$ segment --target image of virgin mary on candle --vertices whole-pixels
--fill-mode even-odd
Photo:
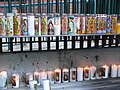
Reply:
[[[48,35],[54,35],[54,29],[53,20],[51,18],[48,22]]]
[[[14,76],[10,77],[13,78],[11,80],[12,86],[16,86],[16,77]]]
[[[27,26],[28,28],[27,23],[27,19],[23,19],[22,30],[22,35],[27,35]]]

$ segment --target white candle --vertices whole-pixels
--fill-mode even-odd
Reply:
[[[120,65],[118,65],[118,77],[120,77]]]
[[[115,64],[111,66],[111,77],[117,77],[117,64],[116,66]]]
[[[109,78],[108,77],[109,66],[105,65],[102,66],[104,70],[102,71],[104,71],[104,75],[102,75],[104,79],[105,78]]]
[[[52,71],[48,71],[48,78],[50,82],[50,84],[54,84],[54,72]]]
[[[62,82],[69,82],[69,69],[66,69],[66,68],[62,70]]]
[[[26,73],[26,78],[25,83],[28,87],[29,85],[30,80],[33,80],[33,74],[31,73]]]
[[[55,71],[55,83],[61,83],[61,69],[55,69],[54,73]]]
[[[71,68],[70,71],[70,82],[72,82],[76,81],[76,68]]]
[[[19,74],[13,74],[12,77],[12,87],[15,88],[19,88]]]
[[[0,74],[0,87],[4,88],[2,89],[7,89],[7,85],[8,87],[7,82],[7,72],[5,71],[1,71]]]
[[[84,70],[84,80],[89,80],[90,78],[90,68],[89,67],[85,67]]]
[[[77,81],[83,81],[83,68],[79,67],[78,69],[77,67]]]
[[[35,35],[34,22],[34,16],[32,15],[28,15],[28,35],[30,36],[34,36]]]
[[[50,90],[50,84],[49,80],[45,79],[47,80],[43,80],[43,90]]]
[[[97,79],[96,78],[96,67],[95,66],[91,66],[90,69],[90,76],[91,80]]]
[[[38,81],[37,82],[37,85],[40,85],[40,73],[36,71],[35,73],[34,71],[34,80]]]
[[[46,79],[47,79],[47,73],[44,71],[43,70],[40,74],[41,84],[43,84],[43,80]]]
[[[37,81],[33,80],[30,80],[30,90],[38,90],[37,87],[38,89],[37,85]]]

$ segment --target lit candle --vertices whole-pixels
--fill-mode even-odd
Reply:
[[[30,80],[30,90],[38,90],[37,83],[38,82],[34,80]]]
[[[48,71],[47,75],[48,73],[48,78],[50,82],[50,84],[54,84],[54,72],[52,71]]]
[[[90,76],[91,80],[97,79],[96,78],[96,67],[95,66],[91,66],[90,69]]]
[[[25,82],[26,86],[30,86],[29,85],[30,80],[33,80],[33,74],[31,73],[26,73]]]
[[[45,79],[47,80],[43,80],[43,90],[50,90],[50,84],[49,80]]]
[[[117,77],[117,64],[116,66],[115,64],[111,66],[111,77]]]
[[[76,81],[76,68],[71,68],[70,71],[70,82],[72,82]]]
[[[68,82],[69,80],[69,69],[66,68],[62,70],[62,82]]]
[[[4,88],[2,89],[7,89],[7,85],[8,87],[7,82],[7,72],[5,71],[1,71],[0,74],[0,87]]]
[[[19,88],[19,74],[13,74],[12,77],[12,82],[11,80],[12,84],[12,87],[15,88]]]
[[[34,80],[38,81],[37,82],[37,85],[40,85],[40,73],[38,72],[34,72]]]
[[[89,80],[90,78],[90,68],[89,67],[85,67],[84,70],[84,80]]]
[[[41,84],[43,84],[43,80],[46,79],[47,79],[47,73],[44,71],[43,70],[40,74]]]
[[[61,83],[61,69],[55,69],[54,73],[55,71],[55,83]]]
[[[103,71],[104,74],[102,75],[103,77],[104,78],[108,78],[108,76],[109,66],[105,65],[102,66],[103,68],[104,73]]]
[[[118,65],[118,77],[120,77],[120,65]]]
[[[83,68],[79,67],[78,69],[77,67],[77,81],[83,81]]]

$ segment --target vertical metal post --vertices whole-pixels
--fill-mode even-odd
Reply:
[[[72,0],[72,12],[73,14],[76,13],[76,0]]]
[[[41,0],[38,0],[38,13],[41,13]]]
[[[56,13],[59,13],[59,0],[56,0]]]
[[[53,11],[54,5],[53,0],[52,0],[51,7],[51,13],[55,13]]]
[[[111,4],[111,0],[108,0],[108,13],[110,16],[111,8],[110,10]]]
[[[2,38],[0,38],[0,54],[2,51]]]
[[[32,0],[29,0],[29,12],[32,13]]]
[[[50,13],[50,0],[47,0],[47,13]]]
[[[94,14],[96,14],[96,7],[97,9],[96,4],[96,0],[94,0]]]

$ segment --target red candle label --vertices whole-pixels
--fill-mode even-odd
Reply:
[[[85,69],[84,72],[84,78],[89,78],[89,69]]]

